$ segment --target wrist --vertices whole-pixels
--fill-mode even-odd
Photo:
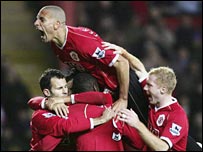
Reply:
[[[101,124],[105,123],[105,119],[103,118],[101,117],[103,116],[97,118],[93,118],[93,122],[94,126],[97,126]]]
[[[123,101],[127,101],[128,99],[128,97],[126,96],[120,96],[119,99],[121,99]]]
[[[68,96],[64,98],[64,104],[67,103],[72,103],[73,104],[71,97],[72,96]]]

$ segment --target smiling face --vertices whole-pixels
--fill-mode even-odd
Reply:
[[[38,14],[36,18],[36,22],[35,20],[34,25],[38,31],[39,30],[41,33],[41,38],[43,42],[49,42],[53,40],[55,35],[55,33],[54,35],[56,28],[55,30],[55,25],[57,22],[56,20],[52,15],[51,11],[47,9],[41,9]]]
[[[157,79],[155,75],[149,75],[148,80],[147,78],[147,82],[144,88],[145,91],[147,95],[148,99],[151,105],[152,104],[158,104],[160,95],[161,95],[161,90],[162,88],[156,83],[156,79]]]

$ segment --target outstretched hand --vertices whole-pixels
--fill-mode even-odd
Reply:
[[[102,47],[104,47],[104,50],[110,50],[108,49],[116,50],[112,53],[115,54],[121,54],[121,55],[125,53],[126,50],[123,48],[117,45],[107,42],[102,42]]]
[[[63,97],[49,97],[47,101],[46,99],[45,105],[46,109],[50,110],[55,112],[56,114],[57,115],[61,117],[66,117],[68,115],[69,111],[67,107],[69,106],[65,105],[65,101]]]
[[[53,109],[52,109],[56,114],[58,116],[63,118],[67,117],[69,112],[68,107],[68,106],[63,103],[57,103],[53,105]]]
[[[106,107],[101,117],[105,122],[106,122],[113,118],[113,116],[114,118],[116,114],[115,113],[112,108],[111,110],[111,108],[112,107],[108,107],[107,109]]]
[[[117,119],[125,122],[129,125],[136,128],[137,127],[138,127],[140,121],[137,114],[131,109],[130,110],[128,109],[122,109],[116,114],[118,115]]]

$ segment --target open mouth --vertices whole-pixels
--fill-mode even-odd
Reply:
[[[41,30],[39,30],[41,36],[40,36],[42,40],[45,40],[46,36],[45,32]]]
[[[45,35],[44,31],[39,30],[39,31],[41,35],[41,37],[44,37]]]
[[[39,30],[41,34],[41,36],[44,36],[45,34],[43,31]]]
[[[146,95],[149,101],[152,100],[152,96],[148,93],[146,93]]]

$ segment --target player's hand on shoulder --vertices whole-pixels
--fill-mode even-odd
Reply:
[[[127,102],[129,101],[119,98],[118,100],[114,102],[113,106],[113,110],[115,111],[116,114],[119,110],[126,108],[127,108]]]
[[[53,108],[53,110],[56,114],[58,116],[63,117],[63,118],[68,116],[69,110],[68,111],[68,106],[63,103],[58,103],[54,104],[52,108]]]
[[[102,46],[104,49],[105,50],[116,50],[112,53],[117,54],[121,54],[121,55],[125,53],[127,51],[125,49],[117,45],[107,42],[102,42]]]

